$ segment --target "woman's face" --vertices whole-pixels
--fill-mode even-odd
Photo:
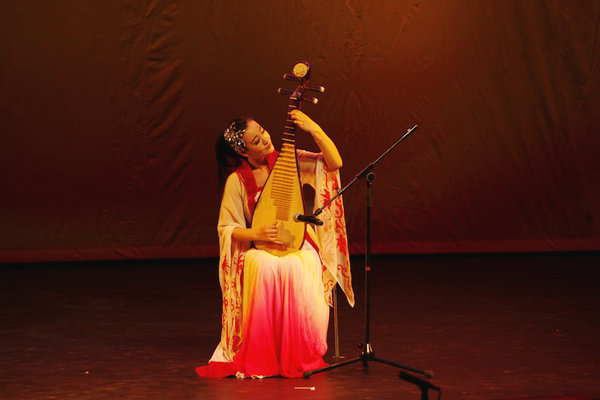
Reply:
[[[274,151],[270,136],[266,130],[256,122],[252,120],[247,123],[247,127],[243,135],[243,139],[246,145],[246,150],[241,154],[258,163],[264,162],[265,157]]]

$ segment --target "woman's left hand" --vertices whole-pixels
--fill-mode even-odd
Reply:
[[[289,112],[290,118],[296,125],[299,128],[312,134],[318,133],[322,128],[309,117],[301,111],[296,109]]]

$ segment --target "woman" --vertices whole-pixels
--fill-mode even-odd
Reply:
[[[279,243],[276,223],[251,228],[252,214],[261,190],[267,179],[277,156],[267,131],[251,118],[240,118],[233,121],[223,134],[219,135],[216,147],[221,182],[226,178],[218,224],[220,251],[220,280],[223,296],[223,311],[221,340],[208,365],[195,369],[200,376],[215,377],[235,375],[239,377],[255,377],[274,376],[299,377],[306,371],[325,366],[322,358],[327,348],[326,340],[331,290],[338,281],[353,306],[353,301],[342,200],[338,198],[320,216],[325,224],[314,230],[312,226],[307,226],[307,234],[302,248],[281,258],[252,247],[254,241]],[[339,186],[339,169],[343,164],[336,146],[320,127],[305,114],[298,110],[292,110],[289,117],[298,128],[311,134],[321,151],[317,154],[298,150],[297,155],[301,182],[315,187],[315,207],[319,207],[329,200],[333,191]]]

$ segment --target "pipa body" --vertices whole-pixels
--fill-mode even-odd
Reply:
[[[304,214],[304,206],[294,143],[284,143],[257,202],[252,220],[252,227],[258,227],[271,224],[276,221],[278,228],[278,239],[284,244],[278,244],[267,242],[255,242],[255,247],[277,256],[282,256],[298,250],[302,247],[306,228],[304,223],[294,221],[295,213]]]

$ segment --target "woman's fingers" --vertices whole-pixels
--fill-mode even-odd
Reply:
[[[278,239],[279,235],[279,229],[277,223],[273,223],[273,224],[267,226],[266,228],[266,232],[268,240],[274,243],[281,244],[282,242]]]

